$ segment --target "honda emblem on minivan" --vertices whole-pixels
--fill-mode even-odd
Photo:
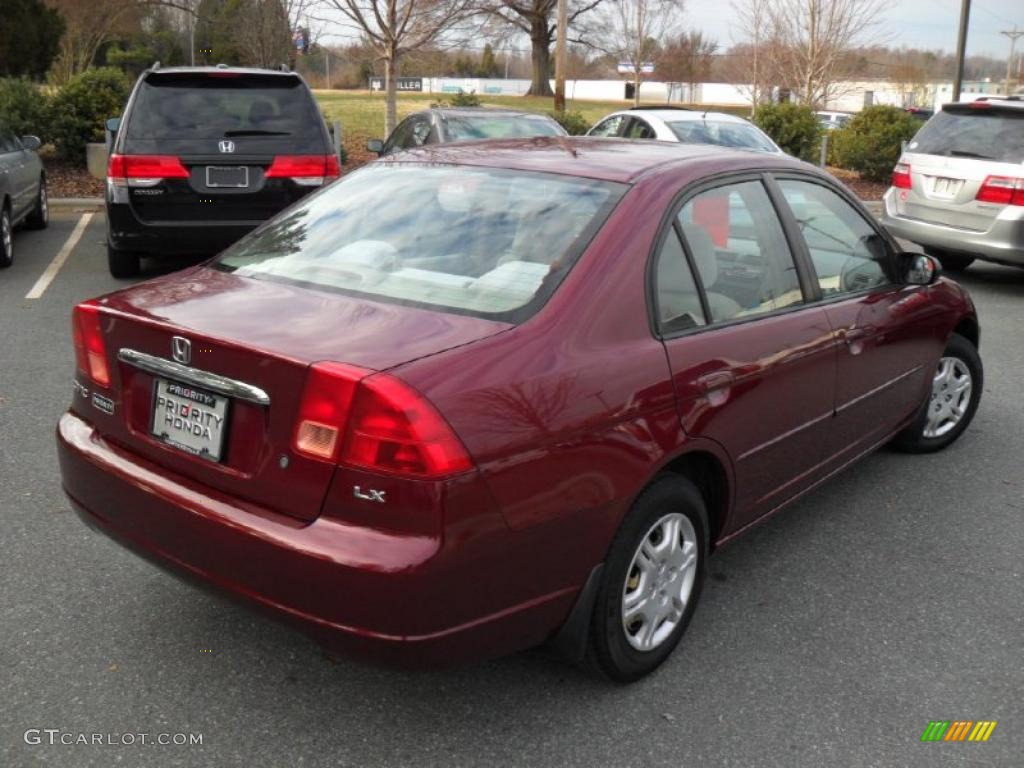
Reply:
[[[235,142],[225,139],[220,141],[218,145],[219,149],[221,153],[233,153],[235,150]]]
[[[172,336],[172,357],[176,362],[187,365],[191,362],[191,343],[189,339],[181,336]]]

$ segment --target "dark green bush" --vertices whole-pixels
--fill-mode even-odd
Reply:
[[[37,135],[45,141],[49,139],[48,122],[49,100],[44,91],[26,79],[20,78],[1,78],[0,83],[0,120],[13,132],[18,136],[29,135]]]
[[[754,115],[754,123],[766,133],[786,152],[801,159],[812,162],[817,161],[822,129],[813,109],[809,106],[787,103],[758,105]]]
[[[126,76],[119,70],[112,68],[99,68],[88,70],[74,77],[62,87],[53,100],[50,115],[51,136],[59,158],[84,163],[86,143],[103,141],[105,121],[121,114],[130,90],[130,84]]]
[[[591,128],[590,124],[585,118],[581,112],[577,110],[572,111],[554,112],[547,113],[560,124],[570,135],[583,135]]]
[[[866,108],[859,113],[844,127],[833,132],[830,136],[830,159],[836,166],[859,172],[863,179],[875,181],[887,181],[901,153],[902,142],[910,140],[922,124],[899,107],[879,105]]]
[[[452,97],[450,103],[452,107],[478,107],[482,105],[481,98],[471,91],[467,92],[461,90]]]

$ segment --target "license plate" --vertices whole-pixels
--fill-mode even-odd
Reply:
[[[963,183],[963,179],[957,179],[937,177],[933,183],[933,194],[951,197],[955,196],[959,191]]]
[[[212,188],[245,188],[249,186],[248,166],[223,167],[219,166],[207,166],[206,171],[206,186]]]
[[[163,442],[193,455],[215,462],[220,461],[223,445],[229,405],[229,399],[183,384],[158,378],[155,380],[151,433]]]

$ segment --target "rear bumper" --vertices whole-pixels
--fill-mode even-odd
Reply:
[[[130,251],[145,256],[210,256],[220,252],[260,225],[263,222],[210,222],[204,221],[180,223],[146,223],[139,220],[128,204],[108,202],[106,208],[108,244],[116,250]]]
[[[982,232],[961,229],[901,216],[898,212],[895,189],[890,187],[883,199],[883,209],[880,221],[893,235],[927,247],[975,256],[981,259],[1014,266],[1024,266],[1024,208],[1018,213],[1014,211],[996,218],[989,230]]]
[[[253,508],[171,476],[127,451],[104,441],[84,419],[66,412],[57,426],[58,453],[64,488],[79,518],[134,552],[171,571],[255,605],[302,629],[329,650],[357,655],[373,661],[406,666],[432,666],[457,663],[499,655],[541,643],[564,621],[579,589],[578,585],[470,618],[453,615],[460,604],[475,601],[480,583],[474,573],[457,573],[466,566],[466,556],[451,556],[435,537],[402,535],[359,526],[322,516],[309,524]],[[466,594],[453,593],[453,584],[462,584]]]

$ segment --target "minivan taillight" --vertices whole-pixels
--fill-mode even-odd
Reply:
[[[343,464],[382,473],[422,479],[438,479],[472,469],[472,463],[464,446],[444,419],[427,399],[411,387],[395,377],[340,363],[322,362],[311,366],[304,389],[293,444],[294,451],[309,457]]]
[[[1007,205],[1024,205],[1024,178],[1018,178],[990,175],[984,181],[977,192],[976,200],[986,202]]]
[[[109,182],[119,186],[152,186],[167,178],[189,178],[190,174],[178,157],[162,155],[126,155],[114,154],[109,158],[107,177]]]
[[[911,170],[911,166],[906,163],[900,162],[893,168],[891,183],[893,187],[903,189],[912,189]]]
[[[340,174],[340,166],[337,156],[333,155],[277,155],[263,176],[267,178],[289,178],[297,183],[305,185],[320,185],[337,178]]]
[[[110,376],[105,343],[100,326],[100,308],[92,302],[85,302],[75,306],[72,313],[72,331],[76,355],[77,369],[97,384],[104,387],[110,387]]]

